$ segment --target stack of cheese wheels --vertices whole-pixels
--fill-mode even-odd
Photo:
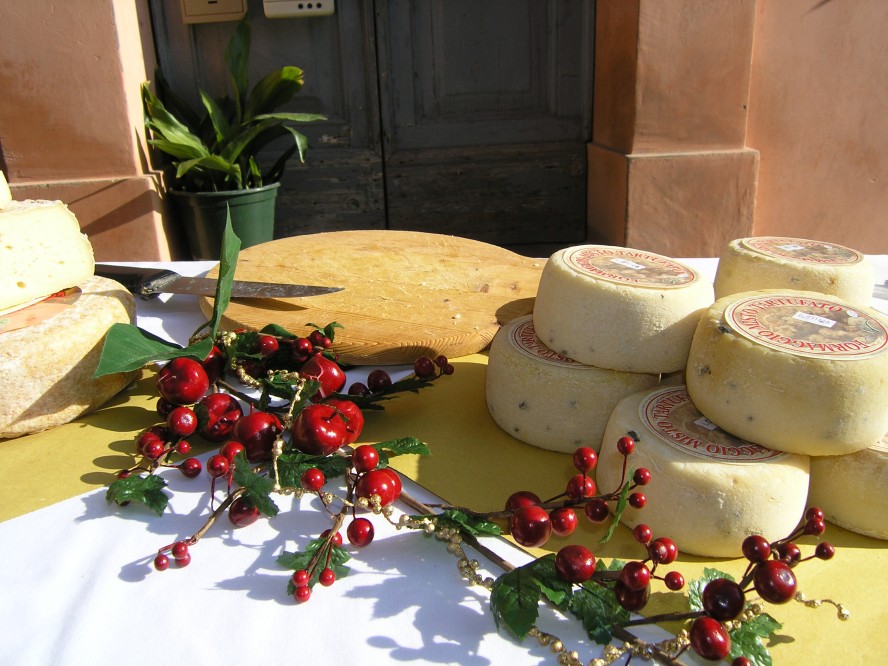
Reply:
[[[816,292],[835,296],[852,303],[867,305],[871,303],[874,275],[873,266],[861,252],[837,244],[805,239],[767,236],[735,239],[726,246],[720,258],[714,282],[715,299],[735,293],[774,288]]]
[[[568,248],[555,253],[548,260],[541,277],[533,313],[535,330],[541,341],[559,354],[584,364],[626,372],[649,373],[667,373],[685,368],[691,340],[700,315],[714,300],[712,284],[692,268],[670,258],[644,251],[610,246],[586,245]]]
[[[685,386],[679,385],[640,392],[625,398],[615,407],[607,426],[597,468],[597,482],[600,493],[620,489],[624,457],[617,451],[615,441],[630,432],[637,441],[629,460],[629,473],[641,466],[651,471],[651,482],[643,488],[648,501],[642,510],[626,507],[620,520],[632,528],[639,523],[649,524],[655,536],[667,536],[674,540],[682,552],[708,557],[738,557],[744,537],[757,533],[772,541],[791,533],[804,513],[809,485],[809,456],[778,452],[734,437],[717,427],[697,410]]]
[[[828,520],[849,530],[879,539],[888,539],[888,466],[888,436],[884,436],[876,445],[858,452],[842,456],[824,456],[812,458],[809,498],[809,505],[820,507]]]
[[[0,350],[0,438],[14,437],[47,429],[70,421],[98,407],[122,389],[132,378],[131,374],[110,375],[94,379],[104,337],[111,325],[118,322],[131,323],[135,310],[134,298],[119,283],[94,276],[93,248],[81,232],[77,219],[63,203],[56,201],[13,201],[4,176],[0,173]]]
[[[487,404],[491,416],[501,428],[518,439],[541,448],[569,453],[581,446],[588,446],[598,450],[601,444],[603,432],[612,411],[622,397],[658,384],[658,375],[615,371],[582,364],[557,354],[541,343],[535,334],[532,317],[528,315],[509,322],[497,334],[491,344],[486,379]]]
[[[848,454],[871,447],[888,429],[888,319],[879,312],[819,293],[787,290],[764,290],[734,294],[717,300],[700,319],[691,347],[686,374],[687,388],[695,404],[706,417],[735,436],[777,450],[815,456]]]

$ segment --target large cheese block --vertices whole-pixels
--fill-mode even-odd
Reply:
[[[842,456],[825,456],[811,459],[811,471],[809,505],[821,507],[830,522],[852,531],[879,539],[888,539],[888,435],[875,445],[858,452]]]
[[[686,380],[690,394],[700,411],[723,429],[739,437],[778,450],[811,455],[841,455],[868,448],[888,430],[888,318],[878,312],[813,292],[763,290],[736,294],[718,300],[700,320],[689,355]]]
[[[587,365],[628,372],[645,373],[668,373],[684,368],[690,344],[699,316],[713,301],[712,284],[692,268],[667,257],[643,251],[611,246],[585,245],[562,249],[549,258],[542,273],[533,312],[534,327],[541,341],[559,354]]]
[[[868,259],[856,250],[832,243],[805,239],[767,236],[735,239],[725,247],[720,258],[714,282],[716,299],[735,293],[765,289],[787,289],[818,292],[839,297],[851,303],[866,305],[871,304],[874,281],[874,269]]]
[[[681,552],[708,557],[735,557],[741,555],[742,540],[748,535],[759,534],[770,540],[789,536],[804,513],[809,483],[809,457],[778,452],[736,438],[718,428],[697,410],[684,386],[679,385],[638,393],[623,399],[616,407],[606,428],[596,474],[599,492],[609,492],[620,488],[623,459],[616,446],[618,439],[630,433],[638,440],[628,462],[628,477],[640,466],[651,472],[650,484],[638,488],[648,499],[643,509],[626,508],[621,517],[622,522],[632,527],[640,523],[649,524],[655,536],[672,537]]]
[[[93,375],[98,364],[105,335],[113,323],[131,323],[135,315],[135,303],[132,295],[118,283],[94,275],[83,283],[10,315],[0,316],[0,402],[0,438],[8,438],[45,430],[68,422],[97,408],[125,387],[134,376],[129,373],[114,374],[95,379]]]
[[[535,334],[532,317],[528,315],[514,320],[503,327],[495,336],[490,348],[486,374],[486,400],[491,416],[501,428],[519,440],[544,449],[571,453],[580,445],[599,450],[603,432],[612,410],[623,397],[658,383],[659,375],[622,372],[585,365],[559,355],[541,343]]]
[[[67,288],[83,283],[94,274],[94,258],[91,244],[82,232],[74,214],[61,201],[9,200],[0,210],[0,311],[31,302]]]

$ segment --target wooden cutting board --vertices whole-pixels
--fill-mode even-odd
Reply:
[[[319,296],[289,299],[233,299],[225,314],[224,327],[259,329],[270,323],[280,324],[295,334],[307,334],[309,322],[322,326],[335,321],[344,327],[337,330],[333,350],[345,364],[386,365],[411,363],[421,354],[453,358],[484,350],[502,324],[531,312],[545,259],[531,259],[482,242],[438,234],[389,230],[330,232],[286,238],[245,249],[238,256],[235,279],[344,287],[343,291]],[[208,316],[212,311],[212,299],[202,299],[201,308]],[[208,275],[217,278],[218,268]]]

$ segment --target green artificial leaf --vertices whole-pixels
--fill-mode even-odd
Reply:
[[[625,567],[626,562],[618,559],[611,560],[609,563],[601,559],[599,559],[596,564],[596,571],[620,571]]]
[[[519,567],[498,577],[491,586],[490,605],[497,626],[504,626],[519,638],[524,638],[533,626],[538,618],[541,589],[532,572],[524,567]]]
[[[299,337],[289,331],[278,324],[269,324],[261,329],[261,333],[270,335],[285,339],[293,339]]]
[[[302,453],[294,453],[288,452],[281,455],[278,459],[278,465],[279,483],[285,487],[301,487],[301,478],[303,473],[310,468],[318,468],[323,472],[326,479],[330,479],[342,476],[350,469],[351,462],[349,457],[337,455],[321,456]]]
[[[341,578],[349,574],[350,568],[344,564],[352,557],[343,547],[334,545],[327,538],[317,538],[310,541],[303,552],[294,552],[284,551],[277,559],[278,564],[285,568],[295,571],[302,570],[308,570],[323,557],[324,566],[329,566],[334,572],[337,578]],[[310,577],[309,586],[316,584],[323,566],[315,566]],[[290,578],[288,585],[288,594],[292,594],[296,587]]]
[[[94,377],[120,372],[126,372],[138,369],[153,361],[162,361],[181,356],[189,356],[198,360],[204,360],[212,348],[212,340],[206,339],[184,348],[162,339],[131,324],[115,323],[110,328],[105,337],[100,358]]]
[[[568,608],[581,622],[590,639],[599,644],[606,645],[613,639],[612,627],[627,622],[630,618],[629,612],[618,603],[614,594],[610,588],[586,582],[579,590],[573,592]]]
[[[608,542],[612,537],[616,529],[620,522],[620,518],[628,503],[628,498],[631,481],[626,481],[621,490],[610,526],[606,534],[600,539],[599,543],[603,544]]]
[[[453,527],[465,533],[475,536],[498,536],[502,534],[502,530],[497,524],[490,521],[470,516],[457,510],[451,509],[444,511],[436,517],[439,525]],[[421,519],[425,516],[414,516],[415,519]]]
[[[390,440],[372,445],[381,453],[385,452],[387,456],[392,457],[402,455],[430,455],[430,448],[422,441],[414,437],[404,437],[393,440]]]
[[[703,590],[708,582],[717,578],[725,578],[732,581],[736,580],[731,575],[722,571],[712,568],[706,567],[703,572],[703,576],[697,579],[690,581],[688,585],[688,600],[690,611],[699,611],[703,610],[702,599]]]
[[[232,479],[236,484],[245,489],[245,496],[262,514],[270,517],[278,514],[279,510],[277,506],[270,497],[274,484],[270,478],[255,473],[246,456],[245,452],[240,452],[234,460],[234,469]]]
[[[524,566],[530,570],[540,587],[541,592],[549,601],[557,606],[561,606],[571,597],[573,585],[564,580],[558,573],[555,564],[556,554],[547,554]]]
[[[131,502],[139,502],[145,504],[159,515],[162,515],[168,504],[168,496],[161,490],[167,485],[165,480],[157,475],[150,474],[145,476],[137,475],[131,475],[125,478],[118,478],[109,486],[106,492],[106,500],[121,505]]]
[[[730,633],[731,641],[731,650],[729,658],[734,659],[740,656],[745,656],[755,666],[771,666],[772,660],[770,653],[762,641],[783,626],[767,613],[762,613],[749,622],[745,622],[741,626]]]
[[[215,337],[221,325],[223,315],[229,304],[234,275],[241,242],[232,229],[230,215],[230,211],[227,211],[225,228],[223,234],[219,273],[215,293],[213,311],[210,321],[211,339]]]

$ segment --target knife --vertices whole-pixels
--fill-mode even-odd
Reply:
[[[127,290],[146,299],[154,298],[161,293],[170,293],[215,296],[217,280],[203,277],[187,277],[166,269],[114,265],[97,263],[95,269],[96,275],[114,280],[122,284]],[[234,280],[231,291],[231,298],[290,298],[320,295],[341,291],[342,287],[333,287]]]

